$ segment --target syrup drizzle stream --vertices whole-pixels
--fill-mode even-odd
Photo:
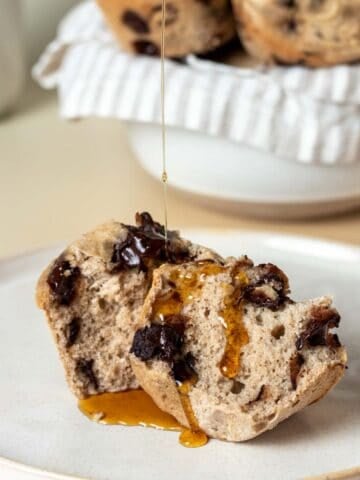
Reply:
[[[166,0],[162,0],[161,34],[161,76],[161,125],[162,147],[162,174],[161,178],[163,185],[164,218],[165,236],[166,248],[168,241],[168,218],[167,195],[167,180],[168,178],[166,164],[166,134],[165,111],[165,40],[166,9]]]
[[[184,446],[190,448],[195,448],[200,447],[204,445],[208,442],[208,438],[206,434],[200,429],[194,412],[191,403],[189,396],[192,386],[196,384],[197,380],[196,375],[195,377],[177,385],[178,392],[180,397],[181,404],[189,424],[190,428],[183,429],[181,433],[179,438],[179,442]]]

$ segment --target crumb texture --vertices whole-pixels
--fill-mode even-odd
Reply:
[[[343,375],[346,362],[346,353],[332,329],[338,326],[340,317],[328,297],[295,303],[289,297],[289,283],[284,273],[272,264],[254,265],[245,257],[238,260],[232,258],[224,265],[205,269],[198,261],[176,266],[163,265],[155,272],[152,286],[142,311],[141,327],[136,334],[132,350],[131,361],[139,382],[161,408],[175,416],[181,424],[190,426],[179,399],[179,385],[197,376],[189,393],[189,398],[200,428],[210,436],[231,441],[246,440],[274,427],[282,420],[323,396]],[[236,348],[230,349],[236,368],[227,370],[222,368],[229,346],[229,335]],[[177,333],[175,342],[169,342],[170,335],[158,333],[165,328]],[[180,361],[181,375],[176,372]],[[187,286],[184,293],[184,281]],[[235,318],[235,325],[230,324]]]
[[[63,363],[70,388],[77,397],[81,398],[98,393],[120,391],[139,387],[129,361],[129,353],[134,333],[139,323],[141,310],[147,293],[151,284],[153,270],[164,262],[180,263],[186,260],[201,258],[211,258],[219,262],[221,258],[208,249],[194,245],[180,237],[178,232],[169,232],[168,250],[165,249],[164,228],[152,219],[148,213],[137,214],[137,223],[134,227],[113,221],[104,224],[72,244],[47,268],[40,278],[37,289],[37,300],[39,305],[45,312]]]

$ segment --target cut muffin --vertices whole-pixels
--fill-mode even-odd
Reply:
[[[239,260],[231,259],[224,265],[207,262],[192,262],[177,266],[164,265],[154,272],[153,284],[145,302],[142,314],[142,327],[137,330],[131,349],[131,363],[139,383],[153,398],[160,408],[171,414],[183,425],[194,431],[201,431],[212,437],[230,441],[246,440],[274,427],[281,421],[325,395],[342,377],[347,359],[346,352],[330,329],[338,326],[340,318],[328,297],[297,303],[290,301],[288,280],[284,273],[272,264],[255,265],[245,256]]]
[[[137,226],[130,226],[113,221],[104,224],[72,244],[44,271],[39,280],[36,293],[38,306],[45,312],[64,366],[68,383],[74,394],[80,399],[93,394],[120,391],[137,387],[138,383],[132,371],[129,361],[129,351],[134,332],[139,320],[139,313],[151,283],[153,269],[165,262],[177,264],[190,259],[212,259],[220,262],[220,257],[210,250],[193,244],[181,238],[178,232],[169,232],[167,245],[165,241],[164,228],[158,223],[153,221],[148,212],[136,215]]]
[[[235,24],[231,9],[230,0],[214,0],[210,1],[196,0],[166,0],[165,34],[165,56],[170,57],[181,57],[193,53],[204,53],[218,48],[236,36]],[[154,56],[159,56],[161,52],[162,5],[160,0],[96,0],[103,11],[106,19],[122,46],[129,52]]]
[[[263,61],[290,64],[302,63],[314,67],[319,67],[343,63],[352,63],[360,61],[360,0],[231,0],[238,27],[238,31],[244,45],[251,54]]]

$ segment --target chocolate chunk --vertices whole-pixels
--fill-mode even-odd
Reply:
[[[245,384],[241,382],[234,380],[233,379],[233,383],[230,391],[234,394],[239,394],[245,388]]]
[[[93,370],[93,366],[94,360],[92,359],[88,360],[84,359],[79,359],[76,364],[75,368],[77,372],[82,378],[87,387],[91,385],[92,385],[94,389],[98,390],[98,382]]]
[[[80,331],[80,318],[75,316],[65,328],[66,348],[70,348],[75,342],[77,339],[78,335]]]
[[[136,53],[151,56],[160,56],[160,48],[154,43],[150,41],[144,40],[137,40],[133,42],[133,47]]]
[[[275,265],[270,263],[265,264],[260,264],[255,268],[258,272],[259,278],[256,285],[260,285],[264,284],[272,286],[276,291],[282,294],[286,294],[289,293],[289,284],[288,279],[284,272]]]
[[[162,360],[169,364],[174,380],[179,384],[191,379],[196,380],[197,376],[194,368],[195,360],[192,354],[189,352],[184,355],[182,351],[184,340],[184,327],[185,319],[179,315],[173,315],[164,319],[168,323],[163,325],[155,324],[150,325],[138,330],[135,334],[130,352],[143,361],[154,359]]]
[[[285,329],[284,325],[280,324],[278,325],[277,325],[271,330],[271,334],[274,338],[278,340],[279,339],[285,334]]]
[[[146,361],[154,358],[166,361],[170,363],[180,352],[183,342],[183,324],[175,324],[169,325],[165,325],[153,324],[138,330],[135,334],[130,352],[143,361]]]
[[[173,363],[172,370],[172,374],[176,382],[180,384],[188,380],[196,378],[197,375],[194,369],[195,360],[192,354],[189,351],[184,357],[179,359]]]
[[[255,274],[244,290],[243,296],[245,300],[260,307],[265,307],[275,311],[282,307],[286,302],[290,301],[287,295],[289,292],[289,286],[288,279],[284,273],[276,266],[270,263],[266,264],[260,264],[254,268]],[[269,296],[263,288],[265,286],[272,287],[273,295]]]
[[[321,346],[327,346],[333,348],[337,348],[341,346],[338,336],[329,332],[330,328],[338,328],[340,321],[340,316],[336,310],[328,307],[316,306],[311,311],[310,316],[305,329],[301,334],[296,341],[296,346],[297,350],[301,350],[306,346],[310,347]]]
[[[124,24],[134,31],[141,34],[146,34],[150,32],[149,27],[145,19],[144,19],[136,12],[132,10],[128,9],[124,11],[124,12],[121,19]]]
[[[297,378],[301,369],[301,368],[305,361],[303,356],[299,353],[297,353],[291,357],[290,362],[290,377],[292,386],[295,391],[297,387]]]
[[[77,285],[80,274],[80,269],[77,267],[72,267],[69,261],[64,260],[60,257],[55,263],[48,277],[47,282],[53,294],[55,300],[58,304],[67,306],[71,304],[76,294]]]
[[[144,271],[148,269],[149,261],[154,261],[160,264],[165,262],[174,263],[180,263],[190,258],[188,249],[180,245],[176,232],[168,231],[168,242],[166,243],[164,227],[156,221],[155,223],[149,213],[145,212],[140,214],[136,213],[136,220],[137,226],[125,226],[129,232],[125,240],[114,245],[111,260],[112,265],[113,263],[112,271],[118,271],[131,268],[138,268]]]

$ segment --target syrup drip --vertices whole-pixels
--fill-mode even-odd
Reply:
[[[234,281],[237,285],[232,293],[224,298],[224,308],[220,313],[220,315],[223,319],[225,327],[226,343],[224,353],[219,366],[221,373],[228,378],[233,378],[237,376],[240,369],[240,356],[241,348],[248,343],[249,337],[247,332],[243,325],[243,321],[242,317],[243,313],[243,301],[237,299],[241,296],[239,291],[248,283],[247,275],[243,272],[239,272],[234,277]]]
[[[109,425],[140,426],[172,431],[181,431],[179,439],[180,443],[184,446],[193,448],[202,446],[207,443],[207,436],[200,430],[196,426],[196,419],[187,395],[191,387],[190,381],[183,384],[179,387],[181,401],[184,409],[188,413],[189,423],[192,429],[186,429],[178,423],[174,417],[159,409],[150,396],[141,389],[128,391],[96,395],[80,400],[78,405],[81,412],[91,420],[102,424]]]
[[[190,427],[189,429],[184,429],[180,435],[179,440],[182,445],[189,448],[195,448],[200,447],[204,445],[208,442],[208,438],[206,434],[200,429],[189,398],[189,394],[192,387],[197,382],[197,378],[195,377],[182,383],[177,386],[182,406]]]
[[[80,400],[78,406],[82,413],[92,420],[103,424],[114,425],[139,426],[151,427],[156,429],[180,431],[183,427],[177,422],[175,418],[159,409],[150,396],[142,389],[113,393],[107,393],[91,396],[85,399]]]

